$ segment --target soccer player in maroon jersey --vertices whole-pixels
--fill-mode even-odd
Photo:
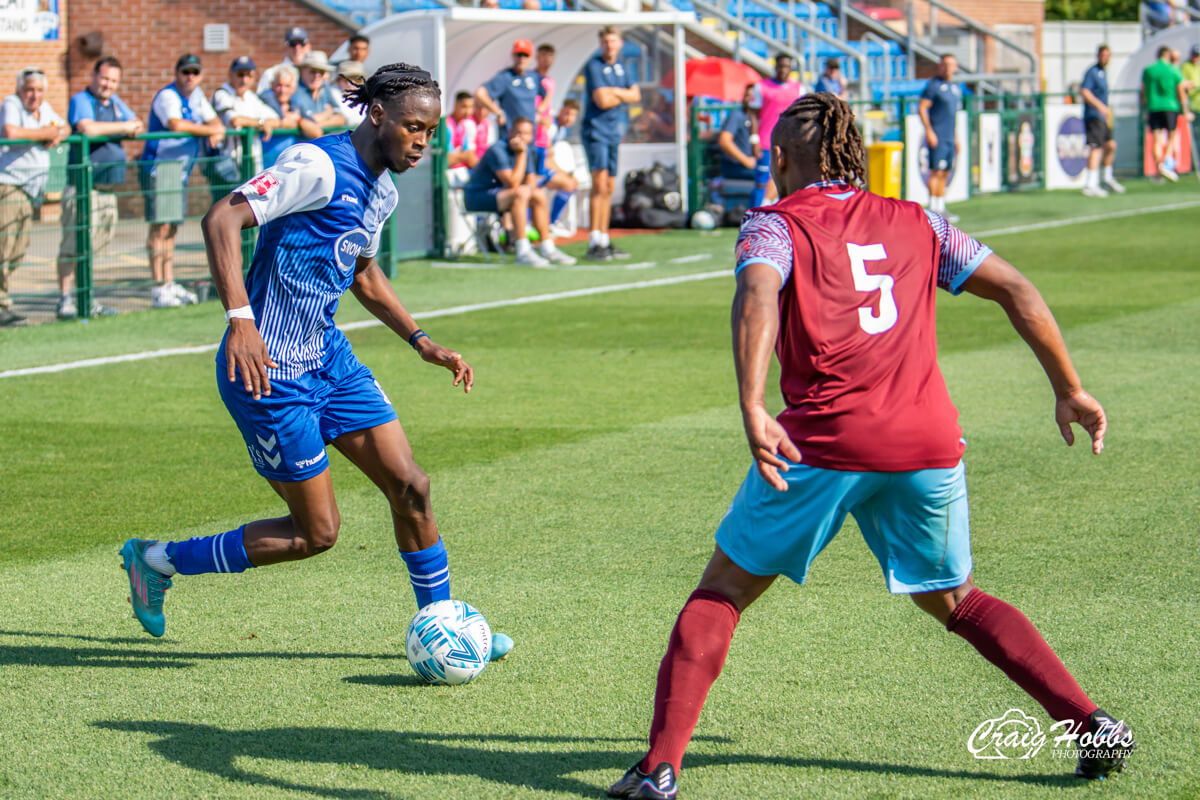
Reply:
[[[1081,736],[1076,775],[1095,779],[1122,768],[1134,741],[1128,727],[1106,715],[1085,693],[1023,613],[975,587],[972,581],[962,433],[936,359],[935,290],[965,291],[998,303],[1041,363],[1056,395],[1054,418],[1067,445],[1074,443],[1073,423],[1088,431],[1094,455],[1102,452],[1107,420],[1100,404],[1083,389],[1052,314],[1034,286],[990,249],[914,203],[878,197],[860,188],[865,173],[862,142],[849,107],[829,93],[799,98],[781,117],[771,141],[772,173],[782,200],[746,215],[737,244],[737,287],[732,309],[732,335],[743,421],[754,463],[716,532],[716,551],[675,624],[658,676],[649,752],[609,789],[610,797],[675,798],[676,776],[705,698],[722,668],[739,615],[782,574],[802,584],[813,560],[852,513],[884,572],[889,591],[910,594],[918,606],[967,641],[1042,705],[1050,716]],[[773,347],[779,360],[786,409],[775,419],[766,410],[763,394]]]

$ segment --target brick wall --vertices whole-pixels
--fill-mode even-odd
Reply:
[[[284,32],[294,24],[306,28],[314,48],[331,53],[352,33],[329,18],[293,0],[74,0],[70,25],[68,64],[70,92],[75,93],[88,85],[95,58],[84,55],[79,38],[92,31],[103,34],[103,55],[115,55],[125,67],[119,94],[141,118],[146,119],[154,94],[173,79],[173,67],[178,56],[187,51],[197,54],[205,65],[202,88],[208,97],[226,80],[229,63],[239,55],[250,55],[261,70],[282,60],[284,53]],[[223,22],[230,25],[230,51],[209,54],[203,51],[203,25]]]

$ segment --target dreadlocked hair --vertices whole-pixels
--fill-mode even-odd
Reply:
[[[854,123],[853,112],[847,104],[831,93],[823,92],[803,96],[791,104],[781,116],[772,137],[773,143],[792,153],[799,149],[810,151],[815,149],[821,180],[843,181],[862,188],[865,177],[865,154],[861,135]]]
[[[426,93],[440,102],[441,95],[439,85],[428,72],[416,66],[401,62],[387,65],[378,69],[366,81],[345,92],[345,99],[353,106],[368,108],[374,102],[386,102],[392,98],[412,92]]]

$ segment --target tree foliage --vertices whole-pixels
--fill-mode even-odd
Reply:
[[[1137,21],[1139,0],[1045,0],[1045,20],[1102,21]]]

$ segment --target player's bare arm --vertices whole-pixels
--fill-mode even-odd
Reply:
[[[787,491],[787,484],[778,473],[789,469],[781,455],[795,463],[801,461],[801,454],[783,428],[767,410],[764,399],[767,376],[779,327],[778,299],[782,281],[780,275],[767,264],[753,263],[739,271],[731,318],[734,356],[743,421],[750,449],[760,473],[769,484],[779,491]]]
[[[936,147],[938,143],[938,138],[933,129],[929,115],[929,111],[933,104],[931,100],[921,99],[918,105],[918,112],[925,130],[927,143],[931,147]]]
[[[232,193],[215,203],[201,222],[211,276],[226,311],[250,306],[242,272],[241,231],[257,225],[252,212],[243,195]],[[240,368],[244,388],[257,399],[270,394],[270,385],[266,370],[277,366],[269,354],[254,319],[233,318],[229,320],[230,328],[226,343],[229,382],[235,382]]]
[[[419,330],[419,326],[397,296],[391,284],[374,258],[358,257],[355,280],[351,290],[367,310],[396,333],[407,341]],[[454,375],[452,386],[463,385],[464,391],[469,393],[473,385],[473,369],[459,353],[439,345],[427,335],[423,335],[412,344],[425,362],[447,368]]]
[[[1059,328],[1050,310],[1036,287],[1014,267],[996,255],[991,253],[963,284],[964,290],[982,298],[996,302],[1004,309],[1015,329],[1031,348],[1048,377],[1056,396],[1055,416],[1062,436],[1068,445],[1075,443],[1071,423],[1079,424],[1091,436],[1093,454],[1102,452],[1107,424],[1104,410],[1098,401],[1085,391],[1070,358]]]

